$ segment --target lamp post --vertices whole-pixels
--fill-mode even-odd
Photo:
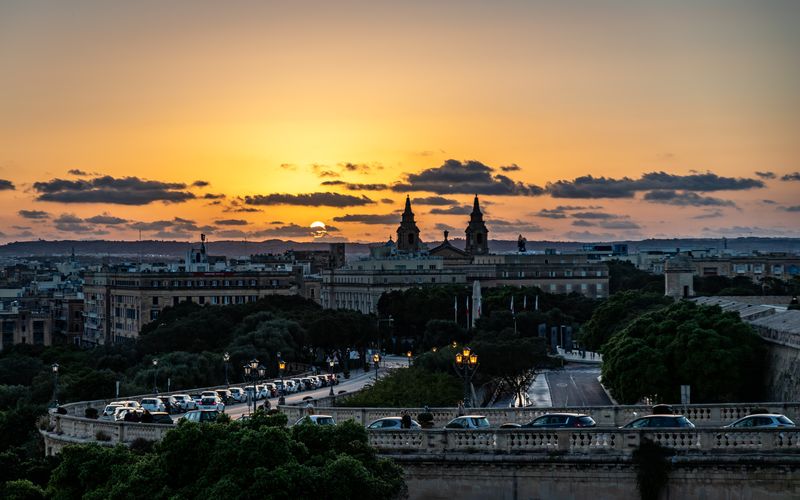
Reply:
[[[285,397],[284,372],[286,368],[286,362],[281,358],[281,354],[282,353],[278,352],[278,368],[280,377],[281,385],[279,396],[278,404],[281,405],[285,404]]]
[[[412,352],[410,349],[406,354],[408,362],[408,366],[411,367],[412,361]]]
[[[225,372],[225,380],[226,390],[229,386],[228,367],[230,359],[230,356],[228,352],[225,352],[223,355],[224,366]]]
[[[153,388],[154,392],[154,396],[158,394],[157,381],[157,375],[158,359],[153,358],[155,359],[152,360],[152,364],[154,368],[154,384]]]
[[[477,369],[478,365],[478,355],[470,351],[470,347],[464,346],[461,351],[456,353],[454,367],[458,375],[463,378],[464,386],[464,406],[467,407],[471,406],[469,384]]]
[[[333,381],[333,371],[335,363],[333,356],[329,361],[329,374],[331,375],[329,378],[329,383],[330,387],[329,396],[332,397],[334,396]]]
[[[58,398],[58,379],[59,367],[58,363],[53,363],[51,366],[54,379],[53,399],[54,403],[54,407],[59,407]]]
[[[381,358],[379,353],[374,353],[372,358],[375,370],[375,377],[376,383],[378,380],[378,374],[379,366]]]
[[[256,406],[256,382],[259,371],[259,362],[257,359],[253,359],[247,364],[243,366],[246,377],[250,378],[252,385],[253,390],[252,391],[253,408],[252,412],[255,412]]]

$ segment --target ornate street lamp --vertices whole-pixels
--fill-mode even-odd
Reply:
[[[329,396],[332,397],[334,396],[333,381],[333,371],[335,363],[333,356],[329,361],[329,372],[330,376],[328,382],[330,386]]]
[[[157,380],[157,375],[158,359],[153,358],[155,359],[152,360],[152,364],[154,368],[154,387],[153,385],[154,391],[154,395],[158,395]]]
[[[379,366],[381,358],[379,353],[375,352],[377,353],[374,353],[372,358],[375,370],[375,377],[376,383],[378,380],[378,374]]]
[[[228,367],[230,359],[230,356],[228,352],[225,352],[223,355],[224,366],[225,370],[225,380],[226,388],[230,387],[229,386]]]
[[[281,383],[280,394],[278,402],[279,406],[285,404],[285,393],[284,376],[284,372],[286,368],[286,363],[282,358],[280,352],[277,353],[278,361],[278,367],[280,378]]]
[[[263,373],[263,367],[260,368],[259,362],[257,359],[253,359],[247,364],[243,366],[246,377],[249,377],[253,387],[252,393],[253,407],[252,412],[254,413],[256,409],[256,401],[257,397],[256,388],[256,383],[259,373]]]
[[[455,358],[454,368],[457,374],[463,379],[464,385],[464,407],[470,407],[470,395],[469,384],[478,367],[478,358],[477,354],[473,353],[469,347],[464,346],[461,351],[456,353]]]
[[[53,395],[54,407],[59,407],[58,396],[58,381],[59,367],[58,363],[52,363],[51,367],[54,378],[54,384]]]
[[[406,354],[408,362],[408,366],[411,367],[412,361],[412,352],[410,349]]]
[[[432,352],[436,353],[438,350],[439,349],[435,346],[432,348]]]

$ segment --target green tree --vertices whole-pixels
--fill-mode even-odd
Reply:
[[[495,337],[483,336],[475,339],[472,346],[473,352],[477,354],[482,374],[501,380],[507,391],[515,396],[515,400],[520,402],[524,401],[523,395],[527,390],[540,370],[549,365],[549,360],[544,339],[539,338],[515,336],[508,331],[505,336]]]
[[[339,404],[343,406],[356,407],[395,407],[393,408],[432,406],[454,406],[463,396],[460,382],[452,372],[433,372],[413,365],[411,368],[396,370],[389,375],[372,384],[372,386],[343,400]]]
[[[733,312],[724,312],[718,307],[700,306],[692,302],[683,301],[641,316],[611,338],[605,345],[602,371],[603,381],[621,403],[631,404],[647,397],[657,402],[672,403],[680,402],[680,385],[691,385],[692,403],[754,401],[760,397],[765,350],[760,337]]]
[[[672,303],[672,299],[661,294],[629,290],[617,293],[608,298],[605,302],[596,308],[590,320],[583,325],[581,330],[580,339],[583,347],[588,350],[598,352],[603,351],[603,346],[614,334],[622,329],[635,319],[646,312],[662,308]]]

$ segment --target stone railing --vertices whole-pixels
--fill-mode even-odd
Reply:
[[[548,413],[561,412],[582,413],[592,416],[600,427],[619,427],[636,418],[651,413],[651,407],[642,405],[621,406],[550,408],[484,408],[466,409],[465,413],[485,415],[494,427],[506,423],[526,423],[539,416]],[[764,409],[772,413],[778,413],[786,415],[794,421],[800,424],[800,403],[734,403],[732,404],[721,404],[674,406],[675,412],[685,414],[697,427],[718,427],[723,426],[751,413],[756,409]],[[366,425],[377,419],[390,416],[399,416],[401,408],[367,408],[325,407],[330,397],[314,401],[314,413],[331,415],[338,421],[353,420]],[[434,427],[441,427],[459,414],[457,408],[430,408]],[[280,406],[281,411],[287,414],[290,422],[308,413],[302,406]],[[407,408],[414,418],[424,410],[420,408]]]
[[[40,430],[45,442],[46,455],[53,455],[59,452],[65,445],[94,442],[104,445],[113,446],[117,444],[130,444],[138,439],[153,441],[160,441],[166,432],[174,428],[174,425],[166,424],[137,423],[131,422],[100,420],[60,414],[51,411],[48,428]]]
[[[762,429],[742,431],[723,428],[709,429],[666,429],[662,430],[614,429],[560,429],[538,430],[518,429],[459,430],[377,430],[369,432],[369,443],[384,455],[418,455],[441,459],[451,455],[511,455],[525,453],[585,455],[590,454],[629,455],[646,439],[682,453],[715,453],[719,454],[746,453],[800,453],[800,429]]]

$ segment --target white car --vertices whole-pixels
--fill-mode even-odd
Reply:
[[[143,398],[141,401],[141,408],[150,412],[167,412],[166,407],[161,399],[155,397],[151,398]]]
[[[241,402],[245,400],[245,393],[243,389],[238,387],[232,387],[228,390],[231,392],[231,396],[233,400],[237,402]]]
[[[298,388],[293,380],[285,380],[284,382],[285,388],[285,392],[289,393],[293,393],[297,392]]]
[[[186,411],[196,409],[197,403],[187,394],[175,394],[174,397],[178,404],[178,405],[182,411]]]
[[[733,428],[740,428],[744,429],[751,428],[792,428],[796,427],[794,422],[783,414],[753,414],[739,419],[724,427]]]
[[[456,417],[445,425],[445,429],[487,429],[491,426],[488,420],[484,415],[468,415],[466,416]]]
[[[197,408],[199,410],[215,410],[220,412],[224,411],[225,406],[219,397],[215,394],[214,396],[204,396],[201,400]]]
[[[113,420],[115,413],[118,408],[123,408],[123,405],[118,402],[116,403],[112,403],[106,406],[101,415],[99,419],[108,420]]]
[[[135,408],[139,408],[140,407],[140,403],[134,400],[123,400],[121,401],[117,401],[109,403],[109,405],[117,405],[125,407]]]
[[[329,415],[310,415],[299,418],[293,425],[298,425],[306,421],[318,425],[336,425],[335,419]]]

